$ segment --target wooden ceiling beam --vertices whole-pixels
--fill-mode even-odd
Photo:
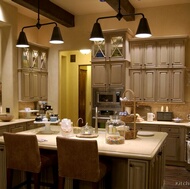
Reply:
[[[43,0],[41,1],[40,2],[40,6],[39,4],[40,10],[40,14],[58,23],[67,27],[74,27],[75,25],[74,19],[74,15],[73,15],[65,10],[61,8],[55,4],[48,0]],[[37,13],[38,13],[38,0],[12,0],[12,1],[25,7]]]
[[[133,14],[135,13],[135,9],[131,4],[129,1],[130,0],[120,0],[120,6],[122,15]],[[119,1],[117,0],[105,0],[118,14],[119,9],[118,11],[119,5]],[[124,16],[123,19],[125,19],[127,21],[133,21],[135,20],[135,16],[134,15],[132,16]]]

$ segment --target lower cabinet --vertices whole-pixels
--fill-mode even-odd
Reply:
[[[166,145],[166,159],[168,164],[171,164],[175,162],[185,162],[185,155],[186,157],[185,150],[185,129],[182,127],[175,125],[177,126],[169,125],[160,125],[159,127],[161,132],[167,132],[168,134]]]
[[[163,188],[164,184],[165,164],[165,153],[164,146],[162,146],[158,151],[156,155],[151,160],[135,159],[131,158],[127,159],[121,158],[113,158],[112,161],[112,188],[115,189],[159,189]]]
[[[1,126],[0,129],[0,136],[2,136],[4,132],[7,132],[8,131],[8,127],[6,126]]]
[[[149,188],[148,185],[149,180],[148,177],[148,169],[149,165],[148,161],[138,160],[133,159],[129,159],[128,162],[127,170],[128,174],[128,187],[126,188],[131,189],[145,189]]]
[[[8,127],[8,131],[12,133],[20,132],[26,130],[26,123],[17,123],[19,124],[9,125]]]

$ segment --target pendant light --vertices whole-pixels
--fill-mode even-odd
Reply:
[[[40,11],[39,6],[40,2],[39,1],[41,0],[38,0],[38,17],[36,25],[25,26],[23,27],[21,33],[20,31],[19,37],[17,41],[16,47],[20,48],[24,48],[29,47],[28,41],[26,35],[24,31],[24,29],[28,28],[37,27],[39,30],[42,26],[54,24],[55,26],[53,30],[51,38],[49,42],[52,44],[60,44],[64,43],[60,30],[60,28],[58,27],[56,22],[43,23],[42,25],[40,22]]]
[[[142,17],[139,23],[139,25],[135,36],[139,38],[145,38],[153,36],[151,34],[151,32],[148,23],[147,19],[143,16],[145,15],[141,13],[137,13],[124,15],[121,14],[120,0],[119,1],[118,14],[114,16],[99,17],[94,25],[91,33],[90,38],[89,40],[94,41],[103,41],[104,39],[102,30],[100,24],[97,22],[101,19],[113,18],[117,18],[119,21],[125,16],[134,16],[141,15]]]

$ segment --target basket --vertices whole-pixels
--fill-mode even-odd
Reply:
[[[132,129],[129,130],[124,130],[126,131],[122,130],[118,130],[118,131],[121,137],[122,136],[124,135],[124,131],[125,133],[125,140],[131,139],[135,139],[137,135],[137,130],[135,131]]]
[[[124,123],[134,122],[134,118],[135,120],[137,119],[133,117],[135,116],[133,115],[124,115],[120,116],[121,121],[126,122]]]

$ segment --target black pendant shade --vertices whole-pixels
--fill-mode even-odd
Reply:
[[[20,31],[19,37],[17,42],[16,47],[23,48],[29,47],[29,45],[25,34],[23,30],[28,28],[37,27],[35,28],[40,29],[42,26],[54,24],[55,26],[53,30],[53,31],[50,42],[52,44],[61,44],[65,42],[63,41],[59,27],[58,27],[56,22],[43,23],[42,25],[40,22],[40,10],[39,5],[40,5],[39,1],[41,0],[38,0],[38,14],[37,23],[34,25],[25,26],[23,27],[21,33]]]
[[[93,27],[93,29],[91,33],[90,40],[93,41],[103,41],[104,39],[103,33],[100,25],[98,22],[96,22]]]
[[[19,38],[18,38],[16,47],[23,48],[29,47],[29,45],[25,34],[22,30],[19,35]]]
[[[94,41],[103,41],[104,39],[100,24],[97,22],[101,19],[116,18],[120,21],[123,17],[128,16],[132,16],[141,15],[142,17],[139,24],[137,31],[135,36],[141,38],[145,38],[150,37],[152,36],[150,30],[147,19],[143,16],[145,15],[141,13],[136,13],[132,14],[122,15],[121,11],[120,0],[119,1],[118,10],[119,10],[117,15],[113,16],[99,17],[96,21],[96,22],[93,27],[90,38],[89,40]]]
[[[143,17],[144,18],[141,18],[137,31],[135,36],[140,38],[144,38],[149,37],[151,36],[151,32],[149,27],[147,19]]]
[[[53,30],[53,31],[50,41],[51,44],[61,44],[65,42],[63,41],[61,33],[59,27],[55,26]]]

